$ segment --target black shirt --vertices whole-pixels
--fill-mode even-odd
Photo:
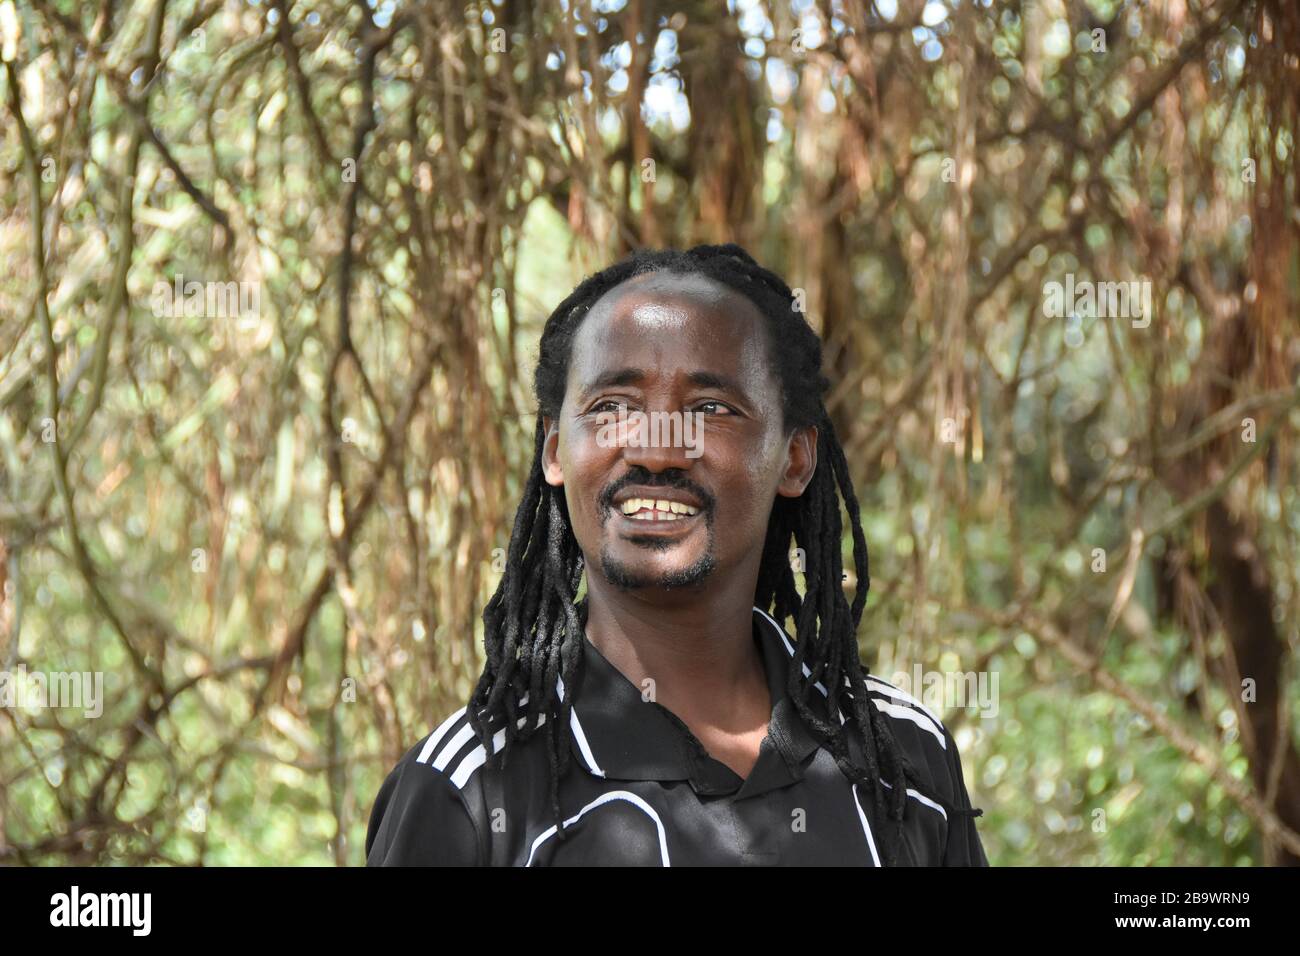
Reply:
[[[564,841],[557,838],[551,801],[545,729],[511,746],[503,769],[486,767],[486,754],[462,707],[403,757],[380,788],[369,822],[366,844],[368,865],[881,865],[877,834],[888,824],[869,789],[853,785],[805,726],[786,691],[786,676],[795,643],[771,617],[756,608],[754,630],[774,706],[756,763],[745,780],[709,754],[680,719],[644,695],[586,639],[567,740],[575,759],[559,784],[560,807],[566,821]],[[909,695],[869,674],[867,684],[873,705],[890,718],[895,738],[931,793],[941,796],[949,809],[908,787],[900,863],[912,865],[989,865],[975,827],[955,741],[936,716]],[[848,721],[850,747],[861,760],[861,738],[854,721]],[[493,743],[499,748],[505,737],[501,729]]]

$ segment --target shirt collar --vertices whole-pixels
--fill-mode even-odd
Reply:
[[[687,781],[699,795],[735,794],[738,800],[802,780],[806,758],[820,746],[802,720],[785,686],[794,648],[793,642],[774,620],[755,607],[753,617],[753,637],[759,648],[773,706],[769,720],[768,739],[764,740],[757,762],[746,780],[708,754],[686,725],[665,707],[648,698],[600,653],[584,634],[582,638],[583,662],[574,696],[569,737],[575,758],[591,774],[613,780]]]

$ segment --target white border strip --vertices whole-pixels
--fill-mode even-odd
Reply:
[[[427,740],[415,762],[419,763],[425,763],[453,724],[466,712],[466,708],[462,707],[446,719]]]
[[[578,717],[576,706],[570,709],[570,728],[583,758],[586,762],[590,771],[601,778],[605,778],[606,774],[596,761]],[[563,677],[557,677],[557,691],[562,702],[565,694]]]
[[[670,866],[664,825],[656,811],[640,797],[628,791],[616,790],[607,792],[585,806],[575,815],[563,823],[566,828],[575,823],[591,810],[610,802],[622,800],[631,803],[651,818],[657,827],[662,866]],[[538,849],[544,843],[558,832],[558,828],[553,825],[534,840],[525,867],[531,866]]]
[[[852,791],[859,818],[861,822],[874,865],[878,867],[882,866],[877,852],[871,829],[866,816],[863,810],[859,797],[856,783],[852,785]]]

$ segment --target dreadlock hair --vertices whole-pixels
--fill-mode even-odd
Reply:
[[[796,649],[788,670],[787,688],[802,719],[851,781],[868,789],[895,826],[883,845],[886,866],[899,861],[907,787],[927,791],[900,749],[884,716],[871,704],[855,637],[870,587],[867,547],[847,463],[822,400],[830,384],[821,371],[821,341],[797,308],[792,291],[780,277],[760,266],[741,246],[730,244],[640,251],[584,280],[549,316],[542,333],[533,389],[539,403],[532,464],[513,525],[504,576],[484,612],[486,662],[466,712],[487,753],[502,766],[512,744],[546,727],[551,777],[550,797],[560,839],[565,837],[557,787],[571,760],[564,742],[580,660],[587,605],[576,600],[584,569],[583,557],[571,528],[563,490],[551,487],[543,478],[544,417],[559,417],[573,342],[580,323],[603,295],[631,277],[653,272],[702,275],[729,286],[751,301],[765,320],[769,355],[781,386],[785,430],[816,425],[818,461],[812,481],[799,498],[776,497],[770,519],[753,602],[780,622],[794,620]],[[857,583],[851,605],[843,589],[840,497],[849,518]],[[854,760],[841,707],[844,700],[863,739],[863,760]],[[804,594],[800,597],[789,556],[791,538],[804,552]],[[926,793],[953,815],[979,813],[953,807],[938,794]],[[504,744],[497,753],[491,737],[503,728]],[[561,698],[557,714],[549,690],[559,687]],[[813,707],[825,687],[824,716]]]

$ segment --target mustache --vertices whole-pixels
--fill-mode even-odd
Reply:
[[[603,489],[598,498],[602,520],[613,510],[613,498],[626,487],[633,485],[682,489],[691,493],[701,502],[701,512],[711,513],[716,503],[714,496],[700,485],[689,479],[681,469],[670,469],[656,473],[639,466],[633,466],[626,474],[612,482]]]

